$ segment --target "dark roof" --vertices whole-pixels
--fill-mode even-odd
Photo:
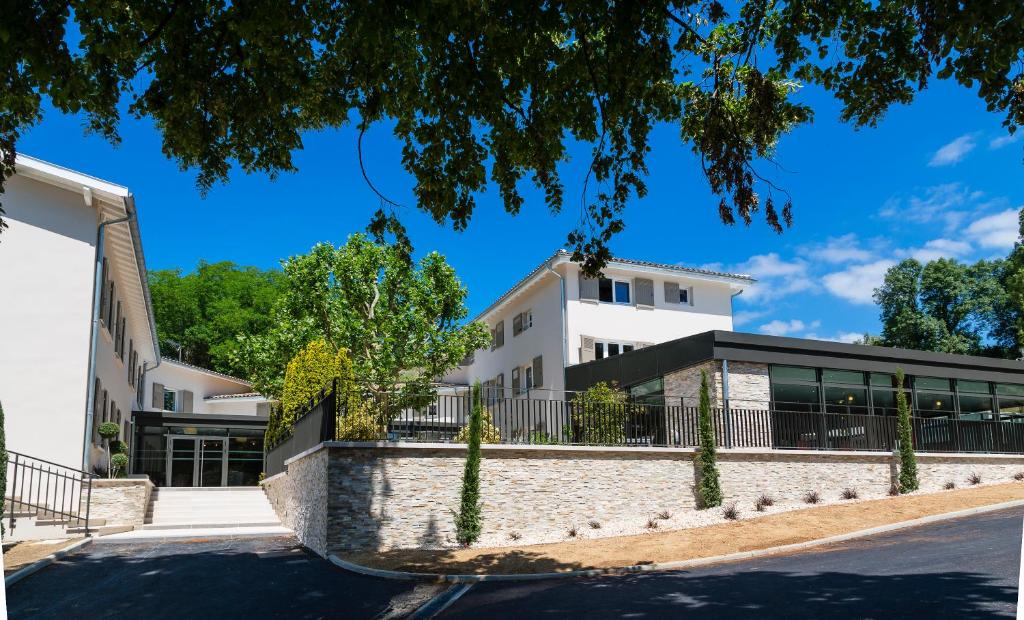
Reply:
[[[227,394],[217,395],[206,397],[205,396],[204,400],[222,400],[242,398],[261,397],[262,395],[256,392],[245,392],[247,393]]]
[[[609,267],[614,263],[670,270],[686,274],[693,274],[734,279],[752,283],[756,281],[751,275],[739,274],[661,263],[613,257],[609,261]],[[512,295],[522,286],[531,279],[546,269],[547,265],[557,258],[562,257],[570,258],[572,254],[563,249],[559,249],[501,295],[484,310],[472,320],[477,321]]]
[[[642,348],[627,353],[566,368],[566,391],[581,390],[601,381],[614,381],[623,386],[634,385],[709,360],[722,360],[891,373],[900,368],[910,375],[1017,383],[1024,383],[1024,362],[1013,360],[814,340],[725,331],[711,331]]]

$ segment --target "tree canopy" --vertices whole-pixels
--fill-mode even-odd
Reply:
[[[356,382],[365,390],[403,396],[428,394],[430,383],[457,365],[470,353],[490,342],[486,328],[480,323],[462,324],[468,314],[465,302],[467,291],[440,253],[432,252],[414,263],[409,260],[407,246],[378,244],[357,233],[339,248],[325,242],[315,246],[309,254],[294,256],[283,263],[283,293],[270,315],[272,326],[266,333],[243,337],[236,359],[261,394],[281,395],[286,366],[298,351],[314,340],[322,340],[333,352],[344,348],[351,361]]]
[[[485,188],[496,187],[505,210],[515,214],[525,205],[520,182],[527,179],[543,191],[547,209],[557,212],[578,199],[566,196],[559,168],[572,141],[592,148],[579,203],[580,219],[568,240],[591,274],[605,264],[612,236],[624,227],[622,212],[629,199],[645,196],[650,133],[656,124],[673,123],[699,160],[723,222],[750,221],[760,210],[771,227],[781,232],[793,217],[789,197],[759,170],[785,133],[812,119],[812,111],[796,94],[802,84],[816,84],[841,101],[841,118],[858,126],[874,126],[893,104],[908,103],[934,78],[950,79],[975,90],[1011,133],[1024,122],[1024,6],[1017,0],[993,0],[985,3],[837,0],[748,0],[725,4],[716,0],[643,2],[568,1],[350,3],[316,0],[232,2],[160,0],[28,0],[6,7],[0,29],[0,178],[11,175],[19,134],[40,120],[44,97],[61,112],[84,114],[88,129],[116,142],[121,114],[151,119],[162,136],[164,153],[185,168],[196,168],[201,189],[227,179],[232,166],[274,174],[295,169],[292,154],[302,146],[304,132],[356,123],[360,137],[374,125],[387,124],[403,146],[403,166],[414,177],[417,206],[441,223],[465,229]],[[400,230],[387,196],[364,174],[384,204],[373,224]]]
[[[262,333],[271,327],[271,312],[282,288],[280,272],[275,270],[264,271],[253,267],[242,267],[230,262],[208,263],[201,260],[195,270],[186,274],[179,269],[149,271],[149,284],[161,350],[168,357],[181,357],[184,361],[224,373],[237,375],[245,371],[233,361],[240,334],[255,335]]]

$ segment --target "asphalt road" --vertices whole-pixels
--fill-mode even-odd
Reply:
[[[130,545],[90,545],[12,586],[7,593],[8,614],[11,619],[127,618],[204,620],[208,618],[402,618],[436,593],[440,587],[367,578],[344,571],[300,547],[293,537],[263,539],[210,539],[201,542],[137,543]]]
[[[1024,509],[1013,509],[868,538],[803,553],[690,570],[579,580],[556,580],[513,584],[485,583],[474,586],[442,614],[440,618],[588,618],[758,618],[955,618],[962,619],[1015,617]]]
[[[692,570],[592,579],[566,579],[518,583],[484,583],[473,586],[439,617],[446,618],[725,618],[956,618],[964,620],[1015,616],[1023,509],[1013,509],[855,541],[816,551]],[[15,585],[7,593],[9,618],[309,618],[403,618],[443,590],[443,586],[381,580],[348,573],[302,549],[292,537],[265,539],[237,539],[89,546]]]

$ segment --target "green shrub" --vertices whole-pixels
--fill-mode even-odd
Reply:
[[[120,429],[119,425],[113,422],[106,422],[99,425],[97,432],[101,438],[110,440],[117,437],[120,433]]]
[[[481,442],[487,444],[495,444],[501,442],[501,437],[500,430],[493,424],[493,420],[489,411],[482,411],[481,428]],[[462,427],[456,436],[455,441],[461,443],[468,443],[471,423]]]
[[[707,373],[702,369],[699,406],[699,441],[700,445],[697,457],[699,477],[698,492],[701,508],[705,509],[721,505],[722,497],[716,460],[715,434],[711,410]]]
[[[460,508],[455,520],[456,536],[459,543],[465,546],[469,546],[478,539],[482,528],[482,519],[480,499],[480,450],[483,421],[483,407],[481,401],[479,381],[472,389],[472,404],[468,434],[468,446],[462,486]]]
[[[110,461],[111,477],[123,477],[125,476],[129,461],[128,455],[123,453],[117,453],[110,457]]]
[[[128,454],[129,450],[127,443],[123,441],[114,439],[109,442],[109,448],[112,454]]]
[[[899,485],[900,493],[907,493],[919,489],[919,484],[916,461],[913,445],[911,419],[904,388],[904,374],[902,369],[897,369],[896,374],[898,386],[896,398],[898,421],[899,454],[900,458]]]
[[[573,396],[571,409],[572,425],[579,443],[621,445],[626,441],[626,424],[634,407],[627,402],[628,398],[626,393],[607,383],[601,382]]]
[[[386,425],[381,422],[378,415],[371,408],[367,402],[349,408],[338,420],[337,436],[339,440],[350,441],[372,441],[385,440],[387,436]]]

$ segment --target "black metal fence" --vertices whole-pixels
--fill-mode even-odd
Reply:
[[[321,391],[315,400],[311,400],[307,409],[295,417],[291,432],[265,447],[265,472],[268,477],[283,472],[285,468],[285,461],[296,455],[316,446],[323,441],[334,438],[338,414],[337,407],[336,384],[332,383],[328,388]]]
[[[35,515],[38,524],[64,524],[69,527],[81,527],[88,531],[93,474],[8,450],[7,487],[5,491],[5,515],[8,519],[8,532],[13,531],[16,525],[16,517],[24,515]]]
[[[695,406],[630,402],[616,405],[584,405],[576,401],[501,397],[493,395],[484,397],[485,421],[485,441],[505,444],[682,447],[699,447],[699,409]],[[823,412],[788,403],[744,402],[740,407],[728,406],[711,409],[717,446],[731,448],[891,451],[897,448],[897,418],[893,415],[872,414],[864,408],[831,407]],[[374,397],[368,408],[379,420],[376,439],[383,441],[463,443],[471,409],[470,394],[440,395],[422,399],[414,406],[397,405],[394,398]],[[1024,417],[1001,420],[972,420],[919,415],[911,417],[914,448],[922,452],[1007,453],[1024,454]],[[267,450],[267,475],[283,471],[283,461],[326,440],[351,440],[344,435],[344,409],[327,410],[323,398],[297,420],[293,436]]]

